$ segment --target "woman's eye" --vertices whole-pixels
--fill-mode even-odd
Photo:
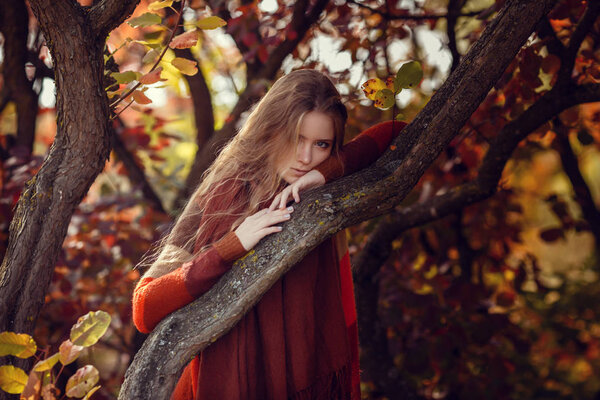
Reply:
[[[325,149],[329,147],[329,143],[327,142],[321,141],[319,141],[315,143],[317,147]]]

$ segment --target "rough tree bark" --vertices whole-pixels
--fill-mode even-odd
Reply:
[[[42,29],[53,58],[57,91],[57,136],[39,172],[27,183],[19,200],[10,228],[9,245],[0,269],[0,331],[32,332],[52,275],[57,256],[65,236],[72,213],[102,169],[110,151],[111,130],[108,103],[103,87],[103,50],[107,33],[132,13],[139,0],[105,0],[98,2],[91,8],[83,8],[75,1],[30,0],[30,5]]]
[[[299,205],[294,217],[279,234],[267,239],[242,259],[205,295],[191,304],[165,318],[150,335],[130,366],[119,395],[119,399],[150,398],[167,400],[186,362],[229,330],[283,274],[322,241],[343,228],[387,212],[404,198],[426,169],[446,146],[480,103],[534,29],[536,24],[552,7],[554,0],[508,0],[505,6],[464,58],[464,60],[416,118],[395,141],[397,150],[388,152],[372,167],[307,194]]]

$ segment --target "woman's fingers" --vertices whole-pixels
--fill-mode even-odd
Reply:
[[[293,197],[296,203],[300,203],[299,188],[298,186],[294,186],[293,185],[292,190]]]
[[[269,211],[271,211],[275,210],[279,206],[281,197],[281,193],[279,193],[274,199],[271,204],[269,208]]]

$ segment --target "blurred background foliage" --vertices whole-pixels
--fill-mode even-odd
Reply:
[[[484,201],[459,208],[450,215],[407,230],[390,239],[393,251],[375,277],[379,286],[378,320],[382,325],[395,371],[382,379],[365,369],[362,386],[364,398],[491,399],[600,399],[600,334],[599,243],[575,193],[586,189],[595,201],[595,213],[600,212],[600,105],[593,103],[572,107],[521,141],[504,171],[496,194]],[[275,79],[261,73],[286,40],[295,39],[291,25],[294,2],[280,0],[207,2],[194,0],[184,10],[184,28],[207,15],[221,15],[227,22],[226,27],[203,32],[189,54],[197,61],[208,92],[195,94],[190,78],[164,64],[161,82],[149,86],[145,93],[153,102],[143,107],[134,103],[114,120],[116,133],[124,147],[119,156],[114,153],[72,219],[34,337],[40,346],[57,347],[79,316],[100,308],[113,316],[110,331],[85,357],[100,369],[103,387],[93,398],[114,398],[128,364],[143,339],[132,325],[130,296],[140,272],[132,267],[168,228],[180,208],[177,199],[184,190],[199,147],[198,133],[208,122],[193,101],[194,94],[211,98],[212,134],[217,136],[227,123],[239,124],[243,117],[231,112],[246,92],[260,97]],[[402,91],[397,103],[406,121],[410,121],[427,102],[503,4],[504,0],[403,0],[395,2],[336,0],[328,2],[319,18],[308,25],[304,38],[290,50],[276,70],[280,75],[298,68],[314,68],[326,72],[336,82],[349,112],[348,139],[373,124],[392,117],[391,111],[377,111],[363,95],[359,84],[370,78],[391,76],[405,60],[419,60],[425,75],[420,88]],[[430,168],[400,207],[421,203],[475,177],[491,141],[503,127],[527,109],[554,85],[561,62],[543,35],[534,35],[450,146]],[[24,69],[37,99],[35,139],[32,149],[17,145],[18,129],[15,101],[7,89],[7,70],[2,69],[0,101],[0,255],[4,254],[12,212],[22,188],[40,166],[56,132],[51,60],[33,16],[28,12],[28,40],[20,46],[29,58]],[[146,71],[145,55],[164,39],[176,13],[167,8],[157,11],[163,18],[163,24],[134,29],[126,23],[110,34],[107,47],[120,71]],[[600,72],[598,40],[600,25],[596,21],[576,56],[572,77],[578,84],[598,83]],[[548,19],[554,38],[566,46],[587,4],[582,0],[561,0]],[[385,216],[348,229],[351,256],[357,256]],[[402,382],[405,393],[389,393],[377,383],[383,379]],[[565,170],[569,154],[586,187]],[[132,175],[123,153],[143,172],[142,178]],[[148,11],[149,1],[142,0],[133,17]],[[2,49],[12,44],[3,30]],[[159,202],[150,198],[144,185],[149,186]],[[176,57],[172,49],[167,50],[165,61]],[[5,49],[0,60],[5,68]]]

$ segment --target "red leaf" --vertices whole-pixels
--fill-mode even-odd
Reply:
[[[163,67],[159,67],[154,70],[142,76],[139,80],[140,83],[145,84],[152,84],[158,82],[160,79],[160,75]]]
[[[198,30],[192,30],[179,35],[174,38],[168,46],[174,49],[181,49],[193,47],[197,43],[198,39]]]

